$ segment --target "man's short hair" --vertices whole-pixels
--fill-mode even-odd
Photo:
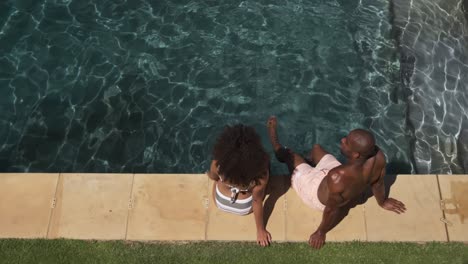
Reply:
[[[376,153],[377,148],[375,144],[375,139],[373,135],[373,134],[366,130],[362,129],[355,129],[350,132],[351,149],[356,152],[357,152],[362,156],[366,158],[373,157]]]

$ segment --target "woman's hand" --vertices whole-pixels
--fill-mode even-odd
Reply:
[[[269,246],[272,240],[271,235],[266,229],[262,229],[257,231],[257,244],[263,247],[268,246]]]

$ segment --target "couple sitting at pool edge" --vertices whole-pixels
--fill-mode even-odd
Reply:
[[[399,214],[405,212],[405,204],[395,199],[386,197],[384,183],[385,167],[386,163],[384,154],[375,144],[374,136],[368,131],[361,129],[352,130],[348,135],[341,140],[340,151],[346,158],[346,163],[342,164],[334,157],[317,144],[313,146],[307,161],[301,156],[280,144],[277,135],[277,118],[273,116],[268,119],[267,126],[269,138],[277,158],[281,162],[286,164],[291,175],[291,185],[303,202],[313,209],[323,212],[322,220],[315,232],[311,234],[308,242],[311,247],[319,249],[324,245],[327,232],[334,228],[358,202],[368,187],[372,190],[374,196],[381,207]],[[219,209],[233,214],[244,215],[253,212],[257,231],[257,243],[262,246],[268,246],[272,240],[271,235],[266,229],[263,216],[264,212],[263,203],[266,189],[269,179],[269,156],[262,146],[260,137],[252,127],[240,125],[226,126],[214,145],[212,154],[213,158],[208,175],[214,181],[213,188],[213,199]]]

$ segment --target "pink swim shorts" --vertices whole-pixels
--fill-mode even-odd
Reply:
[[[318,188],[323,179],[328,173],[332,169],[342,164],[335,157],[330,154],[326,154],[319,162],[315,168],[306,163],[303,163],[299,165],[294,169],[291,180],[292,181],[291,185],[305,204],[310,207],[317,210],[322,211],[325,209],[325,205],[320,202],[318,198]]]

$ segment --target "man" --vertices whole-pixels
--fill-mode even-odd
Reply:
[[[286,163],[291,174],[291,185],[304,202],[310,207],[323,212],[321,223],[315,232],[309,237],[309,246],[318,249],[324,245],[327,232],[334,228],[348,213],[351,208],[357,205],[360,199],[364,194],[369,185],[379,205],[383,208],[399,214],[406,211],[405,204],[395,199],[385,197],[384,175],[386,162],[384,154],[375,144],[375,140],[372,134],[366,130],[358,129],[351,131],[346,137],[341,140],[340,150],[346,156],[347,162],[343,164],[317,144],[311,149],[310,160],[313,166],[309,165],[304,158],[281,145],[278,140],[276,128],[278,123],[276,117],[271,116],[267,124],[269,137],[277,158],[281,162]]]

